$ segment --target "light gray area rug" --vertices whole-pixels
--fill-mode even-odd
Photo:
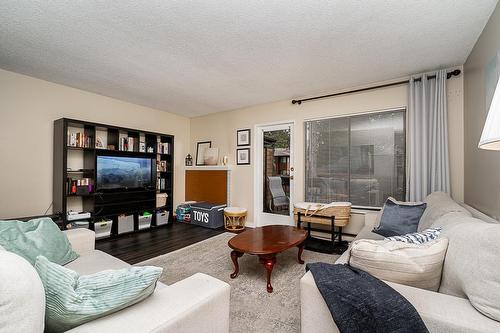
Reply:
[[[231,284],[231,295],[230,332],[235,333],[257,332],[261,333],[274,332],[300,332],[300,296],[299,281],[305,272],[305,266],[297,262],[297,248],[293,248],[278,255],[272,274],[272,283],[274,290],[272,294],[266,292],[266,276],[264,267],[258,262],[258,256],[244,254],[239,260],[240,268],[239,276],[233,280],[229,276],[233,271],[233,265],[230,256],[231,249],[227,245],[228,240],[236,235],[230,233],[225,233],[173,252],[147,260],[136,265],[152,265],[164,268],[160,281],[169,285],[188,277],[198,272],[204,273]],[[306,263],[317,262],[324,262],[333,263],[339,256],[318,253],[304,250],[302,258]]]

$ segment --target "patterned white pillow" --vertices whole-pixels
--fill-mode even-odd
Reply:
[[[399,236],[386,237],[385,240],[399,241],[407,243],[416,244],[422,244],[438,238],[441,232],[441,227],[432,228],[426,229],[420,232],[411,233]]]

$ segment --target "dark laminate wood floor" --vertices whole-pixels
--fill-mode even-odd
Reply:
[[[165,254],[225,232],[223,228],[215,230],[187,224],[175,222],[172,224],[147,230],[137,232],[113,238],[105,239],[96,241],[96,249],[103,251],[118,258],[130,264],[134,264],[160,255]]]

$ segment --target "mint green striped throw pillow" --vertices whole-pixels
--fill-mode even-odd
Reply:
[[[152,266],[138,267],[133,267],[117,270],[108,270],[85,276],[81,276],[76,272],[51,262],[42,256],[38,256],[35,263],[35,267],[44,285],[46,298],[46,306],[45,323],[47,332],[62,332],[85,323],[118,311],[143,300],[153,293],[157,282],[162,272],[162,268]]]
[[[50,218],[38,218],[26,222],[20,221],[0,221],[0,245],[9,251],[21,256],[33,265],[38,255],[42,255],[52,262],[64,265],[78,258],[78,254],[74,252],[67,237]]]

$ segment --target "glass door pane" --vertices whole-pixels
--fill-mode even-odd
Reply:
[[[282,215],[290,215],[290,184],[291,178],[290,167],[290,129],[282,129],[278,130],[263,131],[263,180],[263,212],[268,213]]]

